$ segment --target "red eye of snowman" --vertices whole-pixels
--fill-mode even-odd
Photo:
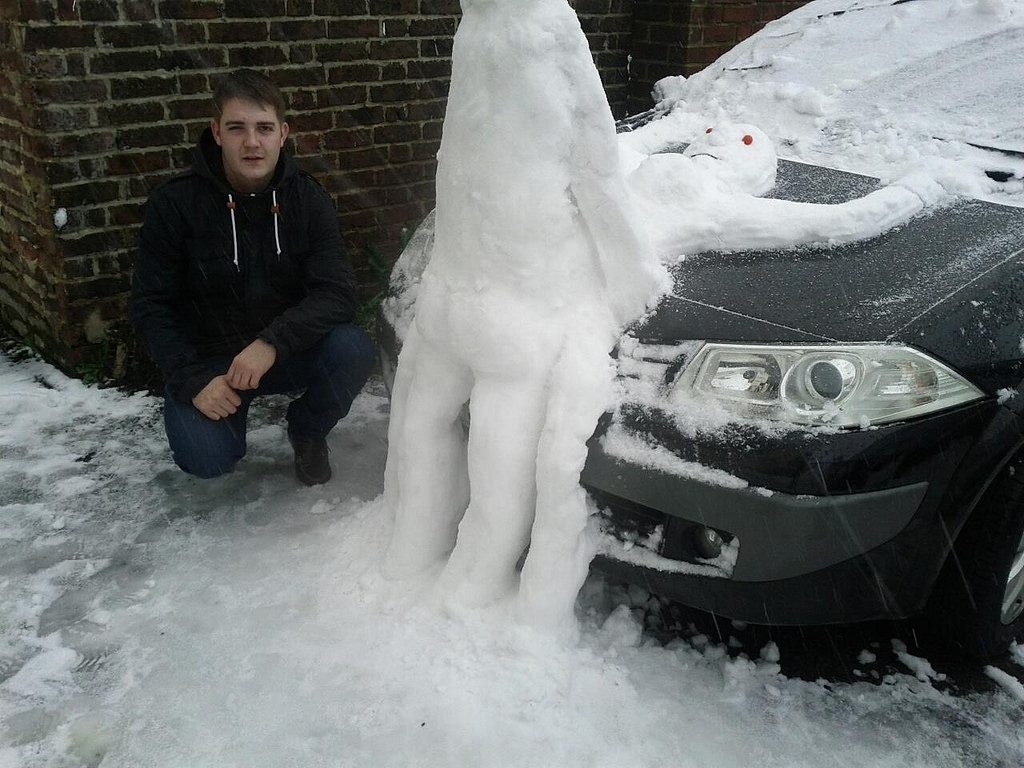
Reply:
[[[748,146],[752,144],[754,140],[752,136],[748,134],[743,136],[742,141],[745,145],[749,145]]]
[[[708,134],[712,133],[713,129],[714,128],[708,127],[705,132],[707,134]]]

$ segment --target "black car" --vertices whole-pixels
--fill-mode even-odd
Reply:
[[[927,636],[975,657],[994,656],[1024,631],[1024,207],[962,197],[874,238],[844,245],[689,255],[671,268],[675,288],[650,315],[627,330],[616,350],[622,399],[597,425],[581,480],[602,511],[604,541],[593,565],[657,593],[733,619],[762,624],[821,624],[919,616]],[[774,197],[802,202],[842,204],[881,187],[877,178],[828,168],[829,136],[840,150],[873,129],[898,124],[890,104],[906,106],[905,124],[886,147],[891,152],[907,138],[921,155],[947,144],[981,181],[1014,203],[1024,182],[1024,152],[993,143],[1020,134],[999,79],[983,77],[1021,60],[1005,54],[1024,39],[1015,29],[963,43],[938,16],[928,21],[950,39],[910,65],[904,63],[919,27],[872,17],[904,13],[905,6],[860,6],[811,3],[750,39],[682,86],[691,111],[700,100],[753,99],[757,109],[787,108],[792,93],[798,116],[766,114],[765,120],[795,133],[782,150],[811,146],[818,164],[780,159]],[[824,35],[843,40],[859,62],[867,53],[854,38],[868,28],[907,40],[886,52],[906,89],[885,78],[841,84],[833,99],[861,98],[835,120],[814,117],[817,102],[794,85],[770,86],[794,62],[811,74]],[[403,330],[431,247],[432,217],[422,225],[397,264],[380,325],[386,379],[390,380]],[[948,69],[961,60],[986,98],[959,89],[952,105]],[[619,127],[631,132],[672,112],[671,99]],[[856,109],[883,103],[858,126]],[[830,60],[835,71],[859,71]]]
[[[966,199],[863,243],[688,258],[672,269],[676,288],[647,319],[629,329],[616,351],[625,396],[616,412],[605,415],[593,437],[581,481],[604,511],[607,540],[593,566],[693,606],[743,621],[771,624],[820,624],[929,614],[935,634],[969,653],[990,656],[1024,633],[1024,398],[1020,387],[1024,374],[1024,209]],[[782,160],[775,195],[795,200],[835,203],[861,196],[879,185],[873,178]],[[398,295],[412,286],[429,250],[431,219],[411,241],[392,289]],[[714,419],[687,423],[687,415],[707,397],[740,402],[747,415],[726,411]],[[397,330],[385,311],[380,320],[386,379],[390,381],[399,346]],[[757,416],[782,408],[804,427],[779,429]]]

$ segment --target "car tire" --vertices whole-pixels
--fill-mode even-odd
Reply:
[[[1024,455],[1018,455],[999,474],[982,498],[958,535],[930,598],[922,627],[928,640],[937,642],[943,649],[979,660],[989,659],[1005,652],[1012,641],[1024,638],[1024,536]],[[1017,577],[1010,585],[1011,569]]]

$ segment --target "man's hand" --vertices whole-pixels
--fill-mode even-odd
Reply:
[[[263,376],[273,365],[276,359],[276,349],[270,344],[258,338],[240,352],[234,359],[226,375],[226,381],[234,390],[249,390],[257,388]]]
[[[192,400],[194,406],[208,418],[215,421],[235,413],[242,402],[235,390],[227,383],[226,375],[218,375],[205,386]]]

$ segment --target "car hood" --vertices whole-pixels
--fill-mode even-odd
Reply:
[[[904,225],[869,240],[833,247],[808,247],[782,251],[748,251],[730,254],[708,253],[686,258],[673,268],[674,291],[631,332],[641,339],[667,342],[686,339],[769,342],[879,342],[908,343],[933,353],[988,388],[1007,385],[1018,374],[1024,306],[1024,209],[971,200],[964,200],[919,216]],[[779,196],[797,190],[819,202],[839,202],[870,190],[876,182],[870,178],[801,164],[785,163],[780,168]]]

